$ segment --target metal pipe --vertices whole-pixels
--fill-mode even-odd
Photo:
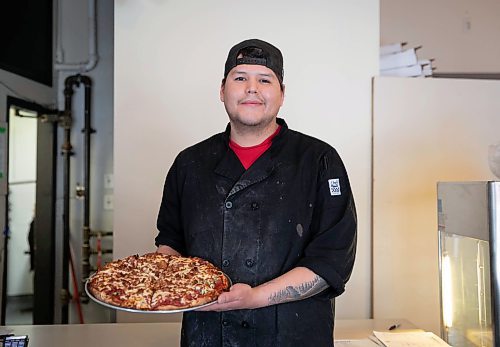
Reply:
[[[90,253],[91,254],[93,255],[101,253],[99,254],[112,254],[113,252],[113,250],[111,249],[104,249],[106,250],[101,250],[99,251],[95,250],[91,250]]]
[[[69,282],[69,249],[70,227],[69,217],[70,207],[70,158],[73,154],[71,142],[72,110],[72,105],[73,85],[76,83],[75,76],[71,76],[65,79],[65,90],[64,88],[65,104],[64,113],[60,124],[64,130],[64,140],[61,149],[64,157],[63,162],[63,233],[62,242],[63,246],[62,259],[62,286],[61,295],[62,305],[61,320],[63,324],[68,324]]]
[[[64,142],[62,146],[62,153],[64,156],[63,191],[63,245],[62,268],[62,289],[61,293],[62,303],[62,308],[61,319],[63,324],[68,323],[69,313],[69,270],[70,248],[70,224],[69,220],[70,204],[70,156],[73,155],[71,141],[72,113],[72,106],[73,86],[79,86],[82,82],[85,86],[85,126],[83,130],[85,133],[85,194],[84,219],[82,249],[82,276],[87,277],[91,268],[88,263],[90,250],[89,243],[90,228],[89,224],[90,218],[90,202],[89,198],[90,187],[90,135],[93,131],[90,127],[90,97],[91,81],[88,76],[83,76],[78,74],[66,78],[64,91],[65,99],[65,109],[60,123],[64,130]]]
[[[61,0],[55,2],[56,6],[57,23],[56,42],[57,47],[56,54],[56,61],[53,67],[57,70],[69,70],[78,71],[82,73],[91,71],[98,64],[97,41],[97,19],[96,0],[88,0],[88,23],[89,27],[88,34],[88,42],[89,56],[88,61],[76,63],[70,63],[64,62],[64,54],[62,46],[62,35],[61,37],[62,19]]]
[[[85,189],[84,212],[83,230],[82,251],[82,257],[81,261],[82,267],[82,282],[86,281],[90,274],[89,252],[90,248],[89,242],[91,229],[90,231],[90,160],[91,134],[95,132],[91,127],[91,79],[87,76],[80,76],[80,82],[84,84],[85,90],[84,115],[84,127],[82,131],[84,134],[84,183]]]
[[[89,260],[90,254],[90,248],[89,239],[90,229],[87,225],[84,225],[83,228],[82,251],[81,258],[82,280],[83,283],[88,277],[89,272],[90,274],[90,264]]]
[[[90,237],[109,237],[113,236],[113,231],[99,231],[93,230],[95,231],[91,231],[89,234]]]

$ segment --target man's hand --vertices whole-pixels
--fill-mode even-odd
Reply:
[[[223,311],[243,309],[254,309],[277,304],[306,299],[319,293],[329,287],[325,280],[307,268],[303,267],[297,267],[274,279],[253,288],[247,284],[239,283],[233,285],[228,292],[222,293],[218,298],[217,303],[201,308],[200,311]]]
[[[241,283],[237,283],[230,288],[229,292],[225,292],[220,295],[218,299],[217,303],[210,305],[200,309],[199,311],[224,311],[242,309],[251,309],[261,307],[258,303],[258,294],[256,289],[246,284]]]
[[[158,253],[160,253],[168,255],[179,255],[181,254],[174,249],[169,246],[163,245],[159,245],[156,251]]]

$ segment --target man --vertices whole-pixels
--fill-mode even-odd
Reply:
[[[230,291],[220,295],[217,302],[201,310],[184,313],[181,346],[333,346],[334,298],[342,293],[353,268],[356,240],[356,213],[347,174],[340,158],[335,150],[324,142],[289,129],[284,120],[276,117],[284,101],[283,60],[281,52],[271,44],[253,38],[237,44],[229,51],[219,95],[229,116],[229,125],[225,131],[183,151],[178,155],[167,176],[157,223],[159,231],[156,241],[158,252],[202,257],[220,267],[233,282]]]

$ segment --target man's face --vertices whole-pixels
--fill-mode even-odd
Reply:
[[[236,126],[264,128],[274,121],[284,100],[284,93],[281,89],[280,83],[274,72],[270,69],[261,65],[250,65],[242,64],[235,67],[228,73],[225,83],[221,86],[220,93],[220,99],[224,104],[232,124]]]

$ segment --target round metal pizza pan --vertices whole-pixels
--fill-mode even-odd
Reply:
[[[196,310],[216,303],[216,300],[212,302],[197,306],[188,308],[169,310],[150,310],[152,311],[143,310],[128,308],[117,306],[104,302],[93,296],[88,287],[88,283],[89,283],[88,279],[85,283],[85,291],[89,298],[95,302],[103,306],[113,309],[121,311],[136,313],[155,314],[166,314],[179,313]],[[228,276],[226,276],[229,282],[230,286],[232,286],[232,282]]]

